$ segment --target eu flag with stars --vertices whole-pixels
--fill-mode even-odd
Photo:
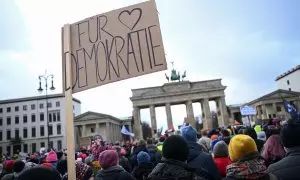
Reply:
[[[297,111],[297,109],[296,105],[291,102],[287,101],[288,100],[283,100],[284,102],[284,107],[286,111],[286,112],[290,113],[290,114],[292,118],[292,119],[296,119],[300,120],[300,115]]]

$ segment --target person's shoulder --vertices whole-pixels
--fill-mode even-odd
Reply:
[[[2,177],[1,180],[11,180],[14,175],[13,173],[9,173],[11,174],[7,174]]]
[[[271,173],[269,173],[269,180],[277,180],[277,177]]]
[[[287,164],[286,163],[286,159],[283,159],[279,161],[270,165],[268,168],[268,171],[272,173],[273,172],[275,172],[279,170],[283,170],[284,168]]]
[[[205,160],[213,160],[212,156],[208,153],[206,152],[200,152],[198,156],[198,158],[201,158]]]
[[[120,174],[118,180],[134,180],[134,178],[131,174],[124,170],[125,171],[120,172]]]

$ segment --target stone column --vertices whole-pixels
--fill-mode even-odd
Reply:
[[[100,128],[99,123],[96,123],[96,125],[95,132],[100,133]]]
[[[82,125],[82,128],[81,137],[86,137],[86,125]]]
[[[261,105],[262,111],[262,119],[268,119],[266,111],[266,105],[264,104]]]
[[[296,100],[298,101],[295,101],[295,105],[297,106],[297,110],[300,111],[300,100]]]
[[[168,104],[165,104],[166,112],[167,122],[168,128],[172,128],[173,124],[172,119],[171,107],[170,103],[166,103]]]
[[[257,113],[257,117],[258,119],[262,119],[261,114],[261,106],[257,105],[256,108]]]
[[[112,131],[114,139],[113,143],[115,143],[115,141],[117,141],[116,127],[115,123],[114,125],[113,123],[113,127]]]
[[[118,140],[121,141],[122,139],[121,133],[119,133],[118,134]],[[122,131],[121,130],[120,124],[117,126],[118,130],[117,128],[118,132]]]
[[[204,113],[203,124],[204,129],[212,130],[211,129],[213,128],[212,121],[212,116],[209,105],[209,100],[207,99],[203,99],[202,101],[201,99],[202,109],[202,113]]]
[[[188,122],[190,122],[192,126],[192,127],[196,128],[196,126],[194,114],[193,110],[192,101],[188,101],[185,103],[186,107],[187,117]]]
[[[110,143],[114,143],[114,138],[113,125],[115,124],[111,123],[110,126]]]
[[[134,126],[133,126],[135,137],[137,140],[141,140],[143,138],[142,135],[141,121],[140,112],[140,108],[138,107],[134,107],[133,117],[134,119]]]
[[[114,138],[114,142],[117,141],[118,137],[117,139],[116,125],[117,124],[113,124],[113,130]]]
[[[106,137],[105,141],[109,141],[107,140],[111,139],[110,136],[110,123],[108,122],[106,122]]]
[[[276,119],[278,117],[277,108],[277,107],[276,103],[274,103],[272,105],[273,107],[273,111],[276,116]],[[272,117],[273,119],[273,114]]]
[[[153,138],[155,135],[154,129],[155,130],[157,131],[157,126],[156,117],[155,106],[154,105],[150,105],[150,114],[151,120],[152,134]]]
[[[219,126],[221,127],[228,126],[229,122],[229,121],[228,117],[229,118],[226,105],[225,97],[221,97],[219,98],[218,99],[218,104],[219,110],[221,114],[220,117],[221,121],[219,121]]]

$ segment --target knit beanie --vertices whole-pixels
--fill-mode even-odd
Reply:
[[[137,158],[138,164],[145,163],[149,163],[150,162],[150,158],[149,154],[143,151],[142,151],[138,153]]]
[[[211,136],[211,140],[214,141],[212,140],[218,139],[218,135],[215,135],[215,134]]]
[[[121,156],[125,156],[126,155],[126,151],[123,147],[120,152],[120,153]]]
[[[57,155],[52,149],[48,154],[46,158],[46,162],[55,162],[59,159],[57,159]]]
[[[13,165],[15,162],[15,160],[7,160],[4,165],[4,169],[8,169],[12,170],[13,169]]]
[[[189,142],[196,142],[197,140],[197,131],[191,126],[185,126],[181,128],[181,134],[186,141]]]
[[[286,122],[288,123],[284,125],[281,129],[280,135],[282,143],[283,143],[284,147],[289,148],[293,147],[297,147],[300,146],[300,122],[296,120],[292,119],[291,119]]]
[[[19,160],[17,161],[13,164],[13,171],[17,173],[21,172],[24,168],[25,167],[25,163],[22,161]]]
[[[218,139],[213,140],[211,143],[211,148],[214,149],[214,147],[220,140],[221,142],[221,140],[217,138]]]
[[[18,178],[18,179],[23,180],[61,180],[61,177],[59,173],[55,169],[51,168],[44,167],[40,166],[36,167],[35,167],[28,169],[27,169],[23,172],[22,172]]]
[[[92,160],[91,156],[87,156],[84,161],[85,163],[89,165],[92,161]]]
[[[106,150],[102,152],[101,152],[99,156],[99,158],[100,164],[103,169],[106,169],[110,167],[118,165],[118,155],[116,151],[114,150]]]
[[[216,143],[213,149],[214,158],[215,157],[228,157],[228,148],[227,144],[223,141],[220,141]]]
[[[230,158],[233,162],[239,160],[249,153],[253,152],[257,152],[257,149],[255,141],[249,136],[247,135],[240,134],[235,136],[231,139],[229,146],[229,154]]]
[[[172,159],[184,162],[185,160],[186,162],[189,152],[189,148],[186,141],[185,142],[184,138],[178,135],[172,135],[166,139],[163,145],[162,154],[164,158],[168,159]]]

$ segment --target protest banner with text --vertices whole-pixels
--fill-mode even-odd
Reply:
[[[115,10],[85,19],[81,21],[71,24],[71,40],[70,38],[71,51],[63,53],[63,79],[65,91],[72,87],[73,93],[78,92],[109,83],[167,69],[167,65],[166,61],[157,11],[155,1],[147,1],[142,3]],[[66,66],[65,61],[68,56],[71,56],[72,76],[72,82],[66,82]]]

